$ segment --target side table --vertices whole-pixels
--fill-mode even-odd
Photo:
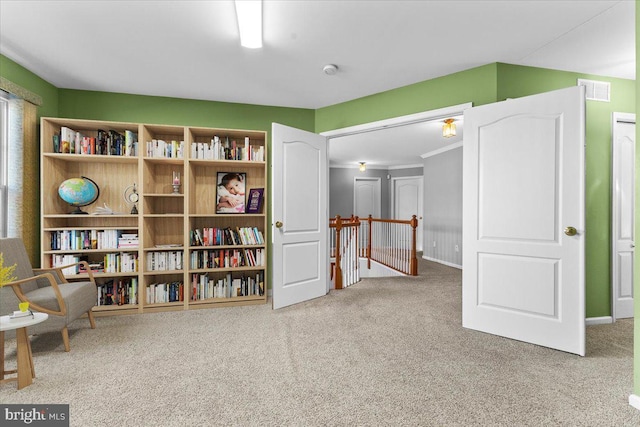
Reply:
[[[4,316],[0,316],[0,383],[12,381],[17,381],[18,389],[25,387],[32,384],[35,373],[29,337],[27,333],[27,327],[43,322],[48,318],[48,314],[44,313],[33,313],[33,317],[29,316],[23,318],[11,319],[9,315]],[[4,371],[4,332],[10,330],[15,330],[17,343],[17,370]],[[5,379],[5,374],[11,374],[16,373],[17,377]]]

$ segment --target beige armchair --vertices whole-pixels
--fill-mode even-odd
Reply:
[[[61,331],[65,350],[70,352],[68,325],[87,312],[92,329],[96,328],[92,308],[96,304],[97,296],[97,289],[94,278],[87,263],[83,261],[77,264],[83,264],[88,272],[89,281],[70,282],[65,279],[62,269],[70,266],[48,269],[33,269],[23,243],[19,238],[1,238],[0,243],[0,250],[3,254],[5,267],[16,264],[14,274],[16,280],[5,284],[0,290],[0,315],[11,314],[18,309],[19,302],[29,302],[31,310],[49,314],[48,321],[29,327],[29,333],[38,334],[55,331]],[[0,338],[0,344],[4,347],[4,332]]]

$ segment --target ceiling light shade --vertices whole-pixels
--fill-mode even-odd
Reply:
[[[240,33],[241,45],[248,48],[262,48],[262,0],[235,0],[235,4],[239,30]]]
[[[451,137],[456,136],[456,126],[454,122],[454,119],[449,118],[449,119],[444,120],[443,128],[442,129],[442,133],[443,137],[447,138]]]
[[[360,172],[364,172],[366,169],[366,162],[359,162],[359,170]]]

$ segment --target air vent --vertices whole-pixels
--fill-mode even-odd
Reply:
[[[586,99],[589,100],[601,101],[606,102],[610,102],[610,83],[608,82],[599,81],[583,79],[578,79],[578,85],[584,85],[586,88]]]

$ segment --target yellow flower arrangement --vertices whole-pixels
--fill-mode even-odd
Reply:
[[[7,283],[16,280],[16,278],[13,274],[16,268],[16,264],[6,267],[4,265],[4,259],[3,254],[4,253],[0,252],[0,287],[4,286]]]

